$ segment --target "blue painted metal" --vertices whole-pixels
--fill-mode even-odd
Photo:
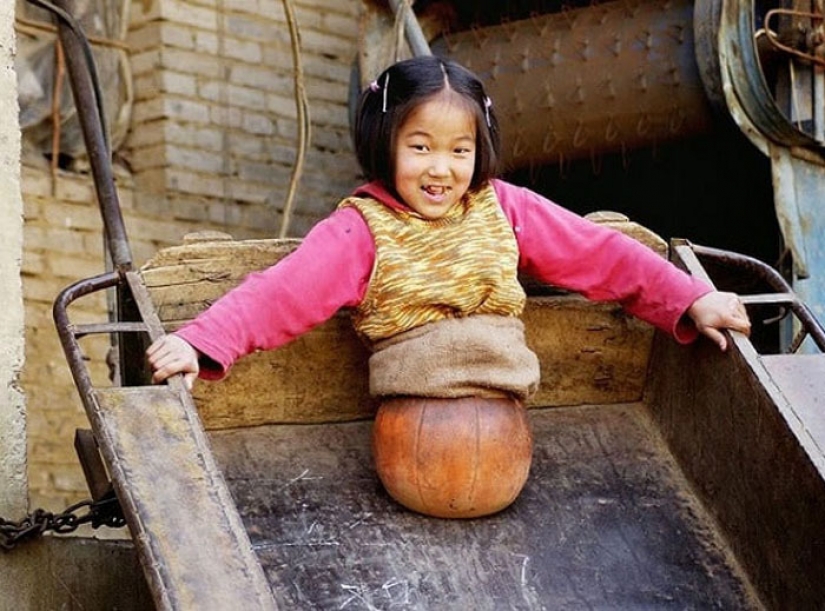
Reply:
[[[717,39],[721,83],[728,110],[742,131],[771,161],[775,205],[778,219],[785,243],[792,253],[794,264],[792,284],[796,292],[818,318],[825,318],[825,149],[822,141],[799,129],[782,113],[766,81],[759,62],[755,39],[754,0],[699,0],[706,5],[704,14],[720,15]],[[822,105],[825,100],[814,98],[813,105]]]

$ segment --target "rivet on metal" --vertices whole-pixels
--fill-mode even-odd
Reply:
[[[605,129],[605,141],[610,143],[616,140],[619,134],[618,128],[617,127],[613,116],[612,115],[608,118],[608,122]]]
[[[513,102],[514,110],[515,114],[521,115],[524,111],[525,105],[519,93],[516,92],[513,98]]]
[[[559,146],[560,140],[555,131],[551,128],[546,134],[543,140],[542,149],[544,153],[551,153]]]
[[[639,89],[645,93],[648,89],[648,84],[647,77],[644,73],[640,73],[638,79],[639,85]]]
[[[546,91],[544,107],[551,109],[555,107],[556,103],[555,97],[549,85],[545,85],[545,89]]]
[[[572,143],[575,148],[583,148],[587,141],[587,135],[586,130],[584,126],[581,122],[578,122],[574,134]]]
[[[685,29],[684,25],[680,24],[674,24],[668,29],[673,39],[680,45],[685,44]]]
[[[605,82],[606,96],[611,99],[616,99],[617,95],[613,79],[609,75]]]
[[[521,135],[517,134],[514,140],[514,143],[512,148],[513,154],[512,152],[514,158],[518,158],[523,151],[523,147]]]
[[[671,134],[677,134],[681,131],[684,124],[686,120],[686,117],[683,109],[677,108],[670,118],[669,125],[669,129]]]
[[[584,38],[580,43],[580,56],[583,61],[588,61],[591,55],[590,48],[590,43],[589,38]]]
[[[651,124],[647,114],[643,114],[639,119],[636,126],[636,131],[639,136],[643,136],[647,135],[650,131]]]

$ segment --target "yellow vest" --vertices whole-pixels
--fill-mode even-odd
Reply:
[[[353,322],[358,333],[373,343],[431,322],[477,314],[496,314],[506,316],[518,316],[523,312],[526,296],[517,278],[519,253],[514,233],[499,204],[492,185],[476,193],[467,195],[443,217],[435,220],[424,219],[411,210],[397,210],[370,198],[350,197],[341,202],[338,207],[352,206],[359,210],[368,224],[376,245],[376,259],[369,287],[363,301],[354,313]]]

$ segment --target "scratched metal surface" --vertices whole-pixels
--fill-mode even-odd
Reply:
[[[464,521],[439,520],[415,515],[397,506],[381,489],[373,473],[369,451],[369,422],[328,425],[271,426],[213,433],[212,442],[257,553],[281,607],[294,609],[409,610],[670,609],[756,609],[744,580],[731,567],[720,542],[682,480],[678,470],[650,424],[641,404],[530,411],[536,442],[531,478],[516,504],[494,517]]]

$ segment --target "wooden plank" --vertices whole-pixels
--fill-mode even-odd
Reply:
[[[536,447],[528,483],[515,503],[499,514],[480,519],[446,520],[424,517],[400,507],[380,487],[370,461],[370,422],[317,425],[278,425],[212,432],[214,451],[246,521],[254,547],[270,578],[278,604],[288,609],[400,609],[409,610],[538,611],[550,609],[722,609],[742,611],[758,608],[744,577],[739,574],[713,524],[695,498],[648,418],[641,403],[530,411]]]
[[[92,391],[96,409],[97,434],[146,575],[158,609],[224,611],[228,609],[272,610],[276,607],[266,580],[225,483],[213,459],[209,445],[188,394],[166,386],[97,389]]]
[[[369,397],[367,363],[370,354],[349,325],[349,312],[343,311],[328,322],[277,351],[250,355],[236,364],[227,379],[219,384],[197,381],[193,392],[205,426],[208,430],[273,423],[332,422],[373,417],[376,403]],[[541,388],[529,402],[529,406],[552,406],[635,401],[641,397],[653,333],[652,327],[624,314],[618,306],[593,303],[571,294],[529,297],[524,316],[528,344],[543,363]],[[247,273],[272,265],[297,247],[298,240],[200,241],[191,237],[187,244],[161,251],[140,271],[165,330],[170,331],[195,317],[226,291],[237,285]],[[615,213],[602,212],[592,215],[592,220],[625,232],[665,257],[668,246],[655,234]]]

